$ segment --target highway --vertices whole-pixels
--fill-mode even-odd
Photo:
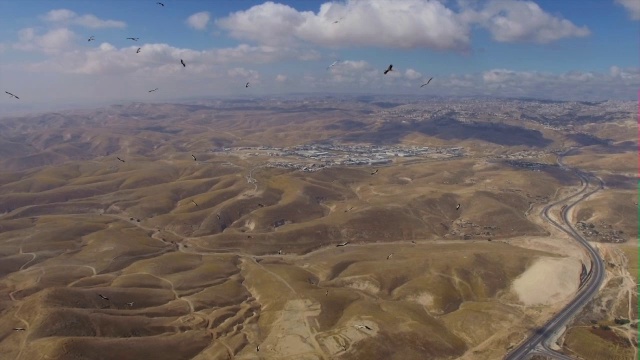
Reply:
[[[568,360],[573,358],[550,349],[550,342],[559,330],[565,327],[582,308],[589,301],[596,295],[603,281],[605,273],[603,261],[595,248],[590,245],[586,239],[573,228],[568,217],[569,211],[578,203],[598,191],[604,188],[604,182],[595,176],[576,170],[572,170],[581,180],[581,190],[573,195],[548,205],[543,208],[540,215],[547,221],[557,228],[568,234],[584,247],[592,261],[592,267],[590,273],[572,301],[553,317],[542,327],[536,330],[534,334],[505,356],[506,360],[526,359],[535,354],[540,354],[558,359]],[[561,215],[564,226],[553,219],[549,216],[549,210],[553,207],[578,197],[561,210]],[[598,180],[600,185],[595,189],[587,192],[590,184],[590,176]],[[562,169],[570,170],[562,164],[560,155],[557,161]]]

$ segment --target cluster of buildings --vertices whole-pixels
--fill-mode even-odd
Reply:
[[[296,146],[289,148],[281,148],[265,146],[255,147],[221,148],[213,151],[241,154],[247,156],[264,156],[280,158],[278,160],[269,162],[269,166],[302,170],[307,171],[316,171],[326,167],[337,166],[358,166],[363,165],[374,166],[392,163],[395,158],[402,158],[423,157],[443,159],[447,158],[460,157],[464,155],[463,149],[459,147],[437,148],[432,147],[404,146],[353,145],[339,144],[310,144]]]

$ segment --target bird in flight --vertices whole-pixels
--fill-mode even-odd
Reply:
[[[339,23],[339,20],[340,22],[343,18],[344,20],[344,17],[343,17],[339,18],[339,19],[334,21],[333,24],[335,24]]]
[[[126,161],[122,159],[120,159],[122,158],[117,157],[118,160],[124,163]]]
[[[349,243],[348,241],[340,244],[337,244],[336,247],[343,247],[348,245]]]
[[[256,351],[259,352],[260,351],[260,347],[258,344],[256,347]]]
[[[131,306],[133,306],[134,302],[130,302],[126,303],[126,305]]]
[[[134,41],[136,41],[140,38],[129,37],[125,39],[129,39]]]
[[[159,2],[155,3],[163,7],[165,6],[163,3]]]
[[[139,53],[141,50],[141,48],[138,48],[136,51],[136,53]]]
[[[432,79],[434,78],[432,76],[427,82],[427,83],[421,85],[421,88],[429,84]]]
[[[193,200],[190,201],[193,203],[197,206],[200,206]]]
[[[196,157],[192,154],[193,155],[191,155],[195,162],[196,161],[197,161]]]
[[[375,171],[370,174],[372,175],[376,175],[374,174],[378,173],[379,169],[376,169]]]
[[[250,83],[248,81],[245,86],[247,88],[248,88]]]
[[[459,204],[457,204],[456,209],[457,211],[459,209],[461,205]]]
[[[358,329],[361,329],[366,328],[368,330],[373,330],[373,329],[366,325],[356,325],[354,326]]]
[[[183,66],[183,67],[187,67],[186,66],[185,62],[181,59],[180,61]]]
[[[8,94],[13,97],[17,99],[19,99],[19,97],[7,91],[4,92],[7,94]]]
[[[388,72],[393,71],[392,69],[393,65],[391,63],[386,70],[384,72],[385,76]]]
[[[156,88],[152,90],[147,91],[150,93],[150,92],[154,92],[158,90],[160,88]]]
[[[109,299],[109,298],[102,295],[103,294],[98,294],[99,297],[103,299],[108,301]]]
[[[390,253],[387,257],[387,260],[391,258],[393,254],[392,252],[391,255]]]
[[[327,68],[327,70],[334,66],[341,61],[339,60],[334,61],[331,65],[330,64]]]
[[[17,327],[12,329],[15,331],[24,331],[27,329],[23,328]]]
[[[95,37],[94,36],[90,36],[88,39],[88,42],[95,40]]]

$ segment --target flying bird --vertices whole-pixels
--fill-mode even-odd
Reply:
[[[132,307],[134,303],[135,302],[129,302],[125,304],[129,306]]]
[[[149,92],[149,93],[157,91],[159,88],[155,88],[155,89],[147,91]]]
[[[337,244],[336,247],[343,247],[349,244],[348,240],[347,242],[341,243],[342,244]]]
[[[95,40],[95,37],[94,36],[90,36],[88,39],[88,42]]]
[[[107,300],[108,302],[109,298],[102,295],[103,294],[98,294],[98,296],[104,300]]]
[[[124,163],[126,161],[122,159],[120,159],[122,158],[117,157],[118,160]]]
[[[197,161],[196,157],[192,154],[193,155],[191,155],[195,162],[196,161]]]
[[[12,329],[15,331],[24,331],[27,329],[23,328],[17,327]]]
[[[366,325],[354,325],[357,329],[361,329],[366,328],[368,330],[373,330],[373,329]]]
[[[334,66],[341,61],[339,60],[334,61],[331,65],[330,64],[327,68],[327,70]]]
[[[339,23],[340,20],[344,19],[344,17],[342,17],[339,19],[334,21],[333,24]]]
[[[136,53],[139,53],[141,50],[141,48],[138,48],[136,51]]]
[[[159,2],[155,3],[163,7],[165,6],[163,3]]]
[[[388,72],[393,71],[392,69],[393,65],[391,64],[390,64],[387,69],[387,70],[384,71],[385,76]]]
[[[256,351],[259,352],[260,351],[260,347],[258,344],[256,347]]]
[[[125,38],[127,39],[134,40],[132,41],[136,41],[140,38],[127,37],[129,38]]]
[[[427,83],[421,85],[421,88],[429,84],[432,79],[434,78],[432,76],[427,82]]]
[[[221,218],[219,214],[216,214],[217,219],[220,220]]]
[[[375,171],[370,174],[372,175],[376,175],[374,174],[378,173],[379,169],[376,169]]]
[[[193,200],[190,201],[193,203],[197,206],[200,206]]]
[[[326,296],[328,296],[328,292],[330,291],[326,290],[325,295]]]
[[[390,253],[387,257],[387,260],[391,258],[393,254],[392,252],[391,255]]]
[[[19,97],[7,91],[4,92],[7,94],[8,94],[13,97],[17,99],[19,99]]]
[[[459,204],[457,204],[456,209],[457,211],[459,209],[461,205]]]
[[[245,86],[247,88],[248,88],[250,83],[248,81]]]
[[[181,59],[180,61],[183,66],[183,67],[187,67],[186,66],[185,62]]]

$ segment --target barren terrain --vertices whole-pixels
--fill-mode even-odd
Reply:
[[[573,132],[548,128],[548,120],[519,116],[529,104],[494,121],[494,110],[473,110],[473,122],[451,113],[416,121],[416,104],[378,105],[372,101],[263,102],[205,102],[189,104],[130,104],[95,110],[36,115],[0,120],[0,351],[15,359],[228,359],[495,359],[503,356],[568,302],[579,287],[582,265],[589,266],[588,258],[568,236],[552,228],[539,217],[542,206],[579,189],[579,179],[556,165],[557,155],[573,148],[564,158],[564,164],[600,175],[608,186],[573,209],[574,225],[583,222],[609,265],[606,285],[560,341],[561,351],[588,359],[631,359],[637,356],[637,186],[632,182],[637,156],[618,129],[634,127],[628,116],[607,118],[603,123],[576,123]],[[282,148],[317,144],[343,144],[386,147],[389,161],[368,165],[337,164],[315,155],[305,157]],[[417,146],[439,148],[425,155],[399,156]],[[592,130],[607,146],[574,132]],[[442,104],[426,102],[430,111]]]

